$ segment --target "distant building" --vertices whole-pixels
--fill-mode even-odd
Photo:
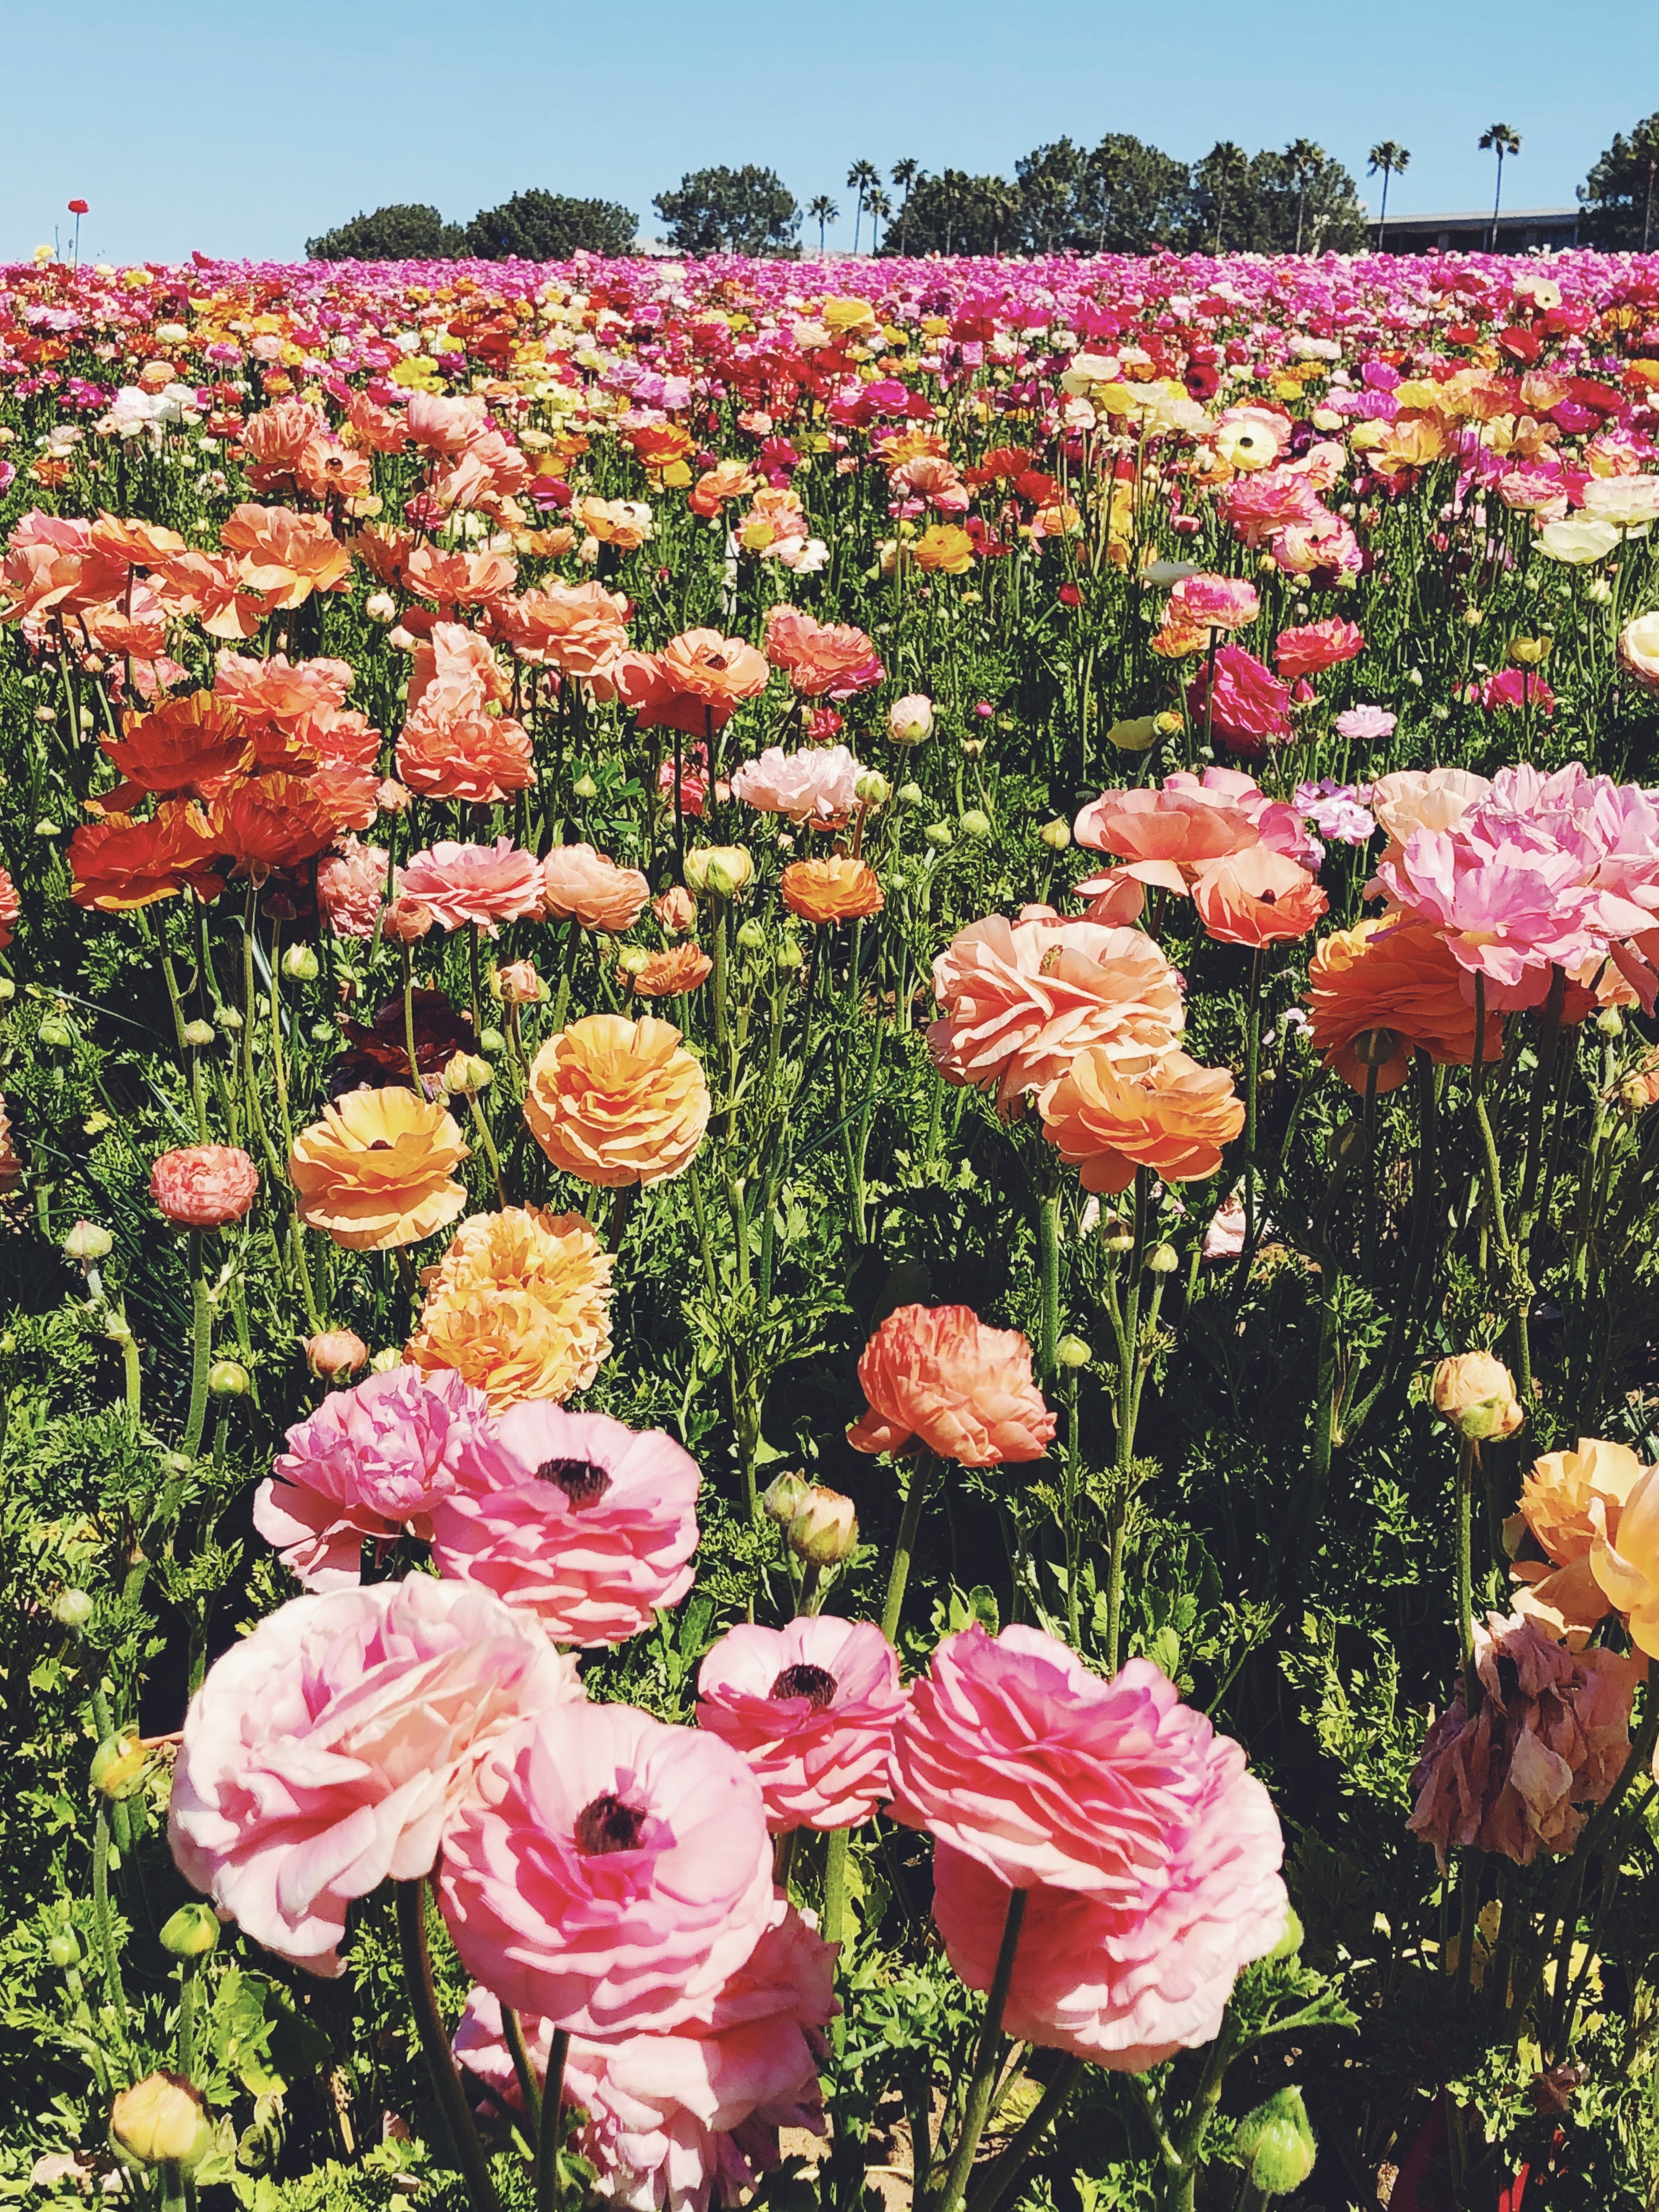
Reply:
[[[1377,249],[1389,253],[1476,252],[1486,251],[1495,232],[1490,211],[1419,215],[1395,214],[1371,225]],[[1502,211],[1496,222],[1495,251],[1512,254],[1542,249],[1554,251],[1574,247],[1578,242],[1581,209],[1576,206]]]

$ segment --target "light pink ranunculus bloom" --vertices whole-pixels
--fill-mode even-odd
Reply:
[[[246,1214],[258,1193],[258,1176],[251,1157],[239,1146],[205,1145],[177,1149],[160,1156],[154,1164],[149,1187],[151,1197],[163,1215],[175,1227],[197,1231],[220,1228]]]
[[[864,770],[844,744],[787,754],[775,745],[738,768],[732,777],[732,793],[760,811],[783,815],[796,825],[828,826],[848,818],[857,806],[856,781]]]
[[[439,1899],[464,1967],[505,2002],[588,2037],[666,2031],[704,2016],[724,1984],[750,1955],[773,1914],[772,1848],[758,1784],[737,1753],[701,1730],[670,1725],[626,1705],[558,1705],[525,1723],[491,1752],[445,1835]]]
[[[556,1639],[590,1647],[617,1644],[650,1626],[656,1609],[677,1604],[691,1586],[700,1470],[681,1445],[660,1431],[635,1432],[605,1414],[569,1413],[549,1401],[515,1404],[468,1437],[457,1486],[434,1504],[433,1553],[441,1572],[483,1584],[509,1603],[533,1610]]]
[[[1453,830],[1413,830],[1396,858],[1384,856],[1376,873],[1391,906],[1437,927],[1459,967],[1486,980],[1488,1008],[1506,1011],[1541,1003],[1548,993],[1552,965],[1574,968],[1606,948],[1593,928],[1595,896],[1584,886],[1583,862],[1548,834],[1516,817],[1483,825],[1477,811]]]
[[[934,1064],[946,1082],[995,1089],[1005,1112],[1026,1092],[1055,1080],[1085,1046],[1103,1045],[1120,1075],[1139,1075],[1157,1066],[1178,1042],[1184,1022],[1181,978],[1155,942],[1138,928],[1107,927],[1087,921],[1012,923],[995,915],[960,931],[933,963],[933,992],[941,1012],[927,1033]]]
[[[818,2070],[826,2056],[820,2028],[837,2010],[833,1985],[835,1953],[782,1898],[775,1899],[769,1923],[748,1959],[725,1984],[702,2018],[665,2034],[637,2033],[601,2042],[574,2035],[569,2044],[564,2081],[566,2103],[587,2112],[576,2147],[599,2171],[598,2194],[606,2203],[652,2212],[704,2212],[713,2198],[729,2205],[778,2160],[781,2127],[824,2132]],[[480,1987],[470,1995],[453,2041],[457,2057],[511,2107],[519,2105],[518,2085],[502,2033],[499,2000]],[[544,2081],[553,2025],[533,2016],[521,2021],[533,2070]]]
[[[580,927],[612,935],[621,935],[636,921],[651,896],[647,878],[637,870],[620,866],[588,843],[553,847],[542,862],[546,915],[551,920],[574,920]]]
[[[851,1827],[867,1820],[887,1795],[892,1734],[906,1703],[895,1650],[877,1625],[822,1615],[798,1617],[781,1631],[746,1623],[731,1628],[704,1656],[698,1676],[698,1724],[740,1752],[760,1783],[770,1829],[781,1833],[802,1826],[821,1829]]]
[[[472,922],[493,939],[501,921],[538,915],[542,910],[544,887],[541,867],[533,855],[514,847],[512,839],[503,835],[491,846],[441,842],[429,850],[416,854],[404,867],[400,887],[401,901],[426,908],[447,932]]]
[[[365,845],[354,835],[346,836],[339,851],[323,859],[318,866],[318,894],[334,932],[341,937],[372,938],[387,888],[389,857],[385,848]]]
[[[337,1975],[348,1906],[386,1879],[413,1880],[431,1871],[444,1825],[495,1740],[522,1717],[581,1697],[573,1661],[561,1656],[536,1625],[478,1589],[415,1575],[408,1580],[297,1598],[270,1616],[216,1662],[190,1704],[173,1776],[167,1834],[180,1873],[251,1937],[288,1960],[319,1974]]]
[[[487,1430],[489,1407],[485,1395],[450,1370],[431,1373],[407,1365],[370,1376],[353,1388],[331,1393],[314,1413],[287,1431],[287,1450],[276,1458],[272,1475],[258,1486],[253,1506],[254,1525],[307,1587],[321,1590],[359,1581],[362,1541],[394,1542],[406,1531],[422,1540],[430,1540],[432,1506],[456,1486],[458,1466],[465,1447]]]

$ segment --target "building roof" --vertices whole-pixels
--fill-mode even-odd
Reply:
[[[1391,210],[1384,219],[1371,216],[1370,221],[1392,227],[1422,228],[1490,224],[1493,219],[1491,210],[1447,213],[1407,214]],[[1504,208],[1496,218],[1499,224],[1576,220],[1583,213],[1577,204],[1565,206],[1528,209]]]

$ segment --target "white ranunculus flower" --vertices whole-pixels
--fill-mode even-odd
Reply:
[[[1556,561],[1575,566],[1598,561],[1613,550],[1620,541],[1620,531],[1612,521],[1595,514],[1568,515],[1545,525],[1535,540],[1537,550]]]

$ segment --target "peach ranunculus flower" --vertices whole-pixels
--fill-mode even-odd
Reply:
[[[545,911],[549,920],[572,920],[583,928],[611,935],[623,934],[638,919],[651,895],[648,881],[641,872],[618,865],[586,842],[553,847],[542,862]]]
[[[1218,1171],[1226,1146],[1240,1134],[1246,1115],[1228,1069],[1203,1067],[1177,1049],[1142,1076],[1123,1077],[1115,1073],[1105,1048],[1092,1046],[1074,1057],[1066,1073],[1040,1099],[1045,1134],[1068,1163],[1079,1166],[1082,1187],[1091,1193],[1116,1194],[1133,1182],[1137,1167],[1146,1166],[1167,1182],[1204,1179]]]
[[[884,671],[873,641],[862,629],[842,624],[822,624],[798,609],[781,602],[769,610],[764,628],[764,648],[768,659],[788,675],[793,688],[804,697],[843,700],[882,681]]]
[[[672,885],[652,902],[652,911],[660,927],[669,935],[683,935],[691,930],[696,918],[696,904],[691,894],[684,885]]]
[[[449,714],[424,713],[410,717],[398,739],[395,756],[398,776],[407,787],[424,795],[480,805],[497,804],[510,794],[532,788],[536,780],[531,740],[524,726],[510,717],[460,712]]]
[[[869,1409],[848,1431],[848,1442],[862,1452],[901,1455],[920,1446],[969,1468],[1041,1459],[1054,1433],[1056,1420],[1033,1381],[1031,1346],[1021,1333],[988,1327],[965,1305],[933,1308],[915,1304],[899,1308],[878,1326],[860,1358],[858,1373]]]
[[[834,925],[880,913],[885,902],[876,870],[865,860],[842,854],[824,858],[793,862],[783,870],[780,887],[784,903],[797,917],[816,925]]]
[[[1198,870],[1192,893],[1204,928],[1212,939],[1257,948],[1306,936],[1328,908],[1328,898],[1315,878],[1294,860],[1262,845],[1212,860]]]
[[[1142,931],[1080,921],[1014,922],[994,915],[960,932],[933,963],[933,990],[941,1013],[927,1030],[930,1052],[945,1081],[981,1088],[996,1085],[1000,1106],[1008,1111],[1025,1091],[1047,1086],[1060,1077],[1078,1051],[1101,1044],[1122,1074],[1139,1073],[1154,1066],[1176,1047],[1184,1024],[1182,980],[1159,947]]]
[[[695,943],[683,940],[664,951],[646,955],[641,964],[627,968],[622,978],[638,996],[653,1000],[688,994],[700,987],[712,971],[713,959]]]
[[[258,1176],[251,1157],[239,1146],[208,1145],[181,1148],[162,1154],[154,1164],[149,1188],[154,1202],[173,1226],[195,1231],[220,1228],[246,1214],[258,1193]]]
[[[714,466],[699,476],[688,495],[687,504],[692,512],[708,520],[714,516],[722,506],[748,496],[757,487],[757,480],[740,459],[727,459],[717,461]]]
[[[495,616],[495,629],[525,660],[555,667],[566,675],[593,680],[605,678],[627,642],[628,600],[594,580],[574,586],[556,580],[505,602]]]
[[[649,1016],[633,1022],[620,1015],[595,1014],[576,1021],[546,1041],[532,1065],[524,1113],[533,1136],[556,1167],[600,1188],[653,1183],[677,1175],[690,1164],[702,1139],[710,1110],[709,1090],[701,1064],[683,1047],[678,1029]]]
[[[544,894],[542,871],[534,855],[514,847],[511,838],[502,835],[492,846],[443,842],[412,857],[402,872],[401,897],[429,909],[438,924],[448,932],[472,923],[493,939],[499,922],[536,916],[542,912]]]
[[[1437,928],[1403,916],[1371,918],[1320,939],[1310,964],[1308,1003],[1311,1011],[1310,1041],[1346,1082],[1364,1093],[1373,1066],[1379,1094],[1394,1090],[1407,1080],[1414,1049],[1423,1048],[1437,1064],[1469,1066],[1474,1059],[1474,1011],[1461,989],[1462,973]],[[1503,1016],[1495,1011],[1487,1015],[1483,1060],[1494,1064],[1503,1053]],[[1361,1039],[1371,1058],[1361,1060]]]
[[[301,1219],[350,1250],[384,1250],[420,1241],[453,1221],[466,1205],[466,1192],[453,1174],[469,1152],[459,1127],[441,1104],[428,1102],[406,1087],[357,1089],[325,1108],[322,1118],[296,1136],[289,1164]]]
[[[1421,829],[1445,831],[1455,830],[1467,814],[1492,793],[1490,780],[1458,768],[1437,768],[1427,770],[1398,770],[1374,781],[1367,804],[1389,842],[1381,859],[1397,860],[1413,831]]]
[[[609,1305],[613,1261],[581,1216],[512,1206],[470,1217],[461,1224],[442,1260],[422,1272],[424,1295],[418,1329],[405,1348],[410,1363],[429,1371],[453,1370],[489,1397],[492,1413],[532,1399],[559,1402],[591,1385],[611,1346]]]
[[[574,518],[599,543],[614,544],[621,554],[635,552],[652,536],[655,525],[649,502],[623,500],[606,501],[589,495],[575,501]]]
[[[1255,823],[1226,793],[1205,787],[1194,781],[1180,788],[1109,789],[1079,811],[1073,829],[1079,845],[1120,856],[1125,865],[1114,872],[1186,896],[1199,869],[1211,860],[1258,845],[1262,841]]]
[[[244,583],[264,595],[270,607],[281,610],[296,609],[316,592],[339,592],[348,587],[351,565],[349,550],[337,539],[325,515],[301,515],[288,508],[246,504],[237,507],[220,528],[222,549],[239,556],[238,570]]]
[[[763,691],[770,672],[763,654],[743,641],[726,638],[714,629],[699,629],[683,633],[671,639],[657,659],[664,676],[678,690],[697,698],[716,712],[716,728],[741,700]]]
[[[1631,1487],[1616,1515],[1609,1510],[1610,1501],[1593,1492],[1587,1505],[1593,1533],[1590,1557],[1591,1573],[1613,1609],[1625,1615],[1632,1643],[1650,1659],[1659,1658],[1659,1468],[1646,1468]]]
[[[1580,1438],[1575,1449],[1547,1453],[1536,1460],[1524,1480],[1518,1510],[1504,1524],[1504,1545],[1511,1555],[1516,1608],[1571,1649],[1581,1649],[1611,1607],[1591,1571],[1590,1556],[1598,1532],[1591,1516],[1592,1501],[1600,1502],[1602,1535],[1608,1543],[1617,1544],[1623,1508],[1645,1470],[1633,1449],[1604,1439]],[[1528,1534],[1545,1554],[1542,1559],[1515,1557]]]

